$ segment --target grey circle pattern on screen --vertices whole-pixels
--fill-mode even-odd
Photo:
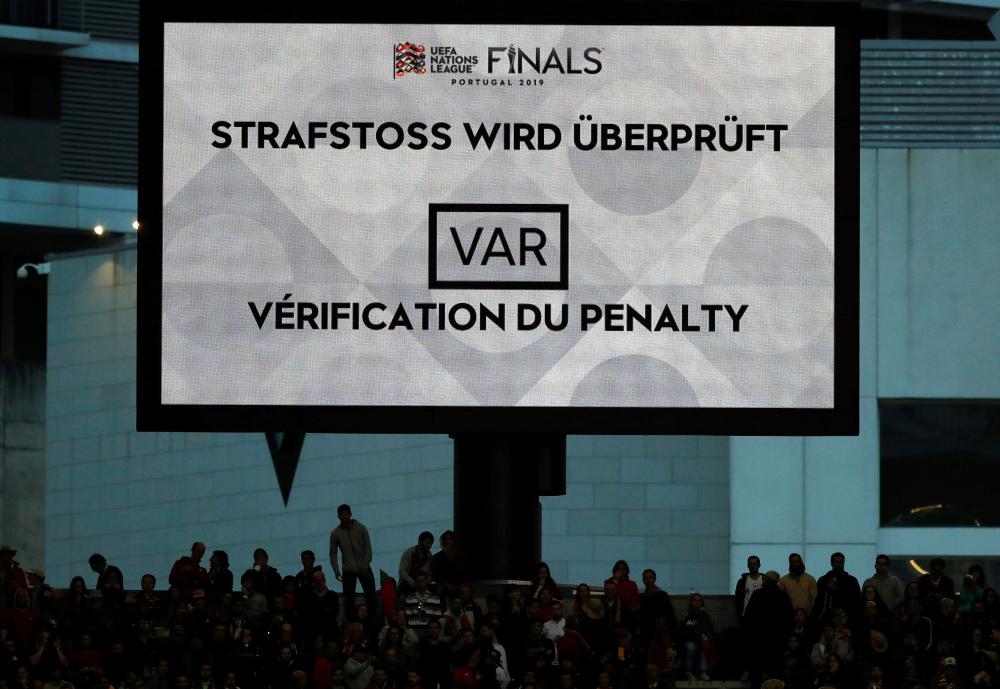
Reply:
[[[694,389],[687,379],[671,365],[651,357],[639,355],[623,355],[605,361],[591,370],[577,385],[573,392],[571,405],[583,407],[606,407],[609,399],[629,399],[635,407],[662,406],[697,407],[698,400]],[[671,400],[666,405],[663,400]]]
[[[750,406],[807,406],[829,400],[833,347],[823,308],[756,343],[747,333],[674,333],[663,336],[663,350],[605,344],[600,356],[585,358],[593,339],[578,329],[491,341],[445,330],[413,331],[388,340],[385,333],[258,331],[246,306],[247,299],[278,300],[289,291],[295,300],[474,303],[475,295],[428,289],[426,203],[570,203],[570,289],[553,300],[578,315],[581,303],[619,304],[637,280],[627,271],[639,254],[696,267],[681,274],[665,270],[641,290],[655,304],[764,301],[786,293],[793,298],[779,313],[793,315],[812,308],[808,297],[832,286],[832,250],[819,238],[830,236],[825,208],[797,213],[764,205],[762,212],[795,217],[756,218],[749,209],[728,213],[697,241],[681,243],[682,229],[696,230],[703,214],[754,193],[757,205],[823,185],[822,172],[805,181],[801,170],[823,170],[828,120],[832,122],[832,71],[816,70],[817,81],[768,79],[753,72],[737,83],[726,77],[725,65],[741,56],[730,44],[681,40],[676,27],[657,28],[666,50],[651,55],[630,33],[593,27],[570,28],[562,39],[543,27],[374,27],[338,26],[305,53],[255,41],[267,28],[231,27],[220,51],[209,50],[197,26],[178,33],[181,46],[164,59],[169,72],[227,76],[232,86],[207,99],[204,78],[196,82],[199,108],[190,126],[168,121],[164,130],[183,144],[163,151],[174,195],[164,208],[164,241],[178,281],[164,286],[164,368],[178,396],[167,401],[231,401],[280,404],[291,389],[284,381],[288,363],[335,373],[337,386],[308,388],[318,404],[363,399],[375,404],[447,404],[458,396],[486,406],[516,405],[560,362],[587,361],[565,386],[575,404],[590,406],[717,406],[725,401],[701,386],[694,358],[674,360],[670,337],[686,338],[746,396]],[[460,121],[553,121],[565,128],[587,111],[604,122],[714,122],[737,104],[793,124],[796,157],[779,153],[764,175],[753,177],[753,158],[688,151],[627,151],[489,152],[460,150]],[[455,89],[431,76],[394,83],[382,48],[397,38],[440,42],[476,50],[510,34],[528,45],[589,45],[594,37],[607,49],[605,70],[593,78],[551,76],[543,89]],[[414,156],[405,187],[390,178],[388,161],[399,163],[404,155],[318,151],[223,151],[210,160],[192,155],[215,118],[236,119],[449,121],[457,143],[451,151]],[[271,233],[245,259],[273,268],[235,284],[184,275],[185,266],[212,269],[201,252],[214,241],[184,241],[224,214],[235,243],[242,218],[254,219],[257,232]],[[809,52],[811,40],[772,29],[793,57]],[[558,170],[559,185],[524,171],[546,157]],[[303,61],[339,66],[309,80]],[[337,182],[360,193],[348,201],[327,192]],[[277,87],[267,81],[284,71],[295,75]],[[183,80],[170,93],[171,102],[183,101]],[[665,223],[679,230],[658,245]],[[698,62],[687,65],[684,53],[692,47]],[[316,37],[316,28],[300,28],[302,35]],[[632,243],[616,254],[612,242]],[[797,63],[777,67],[802,71]]]
[[[833,284],[833,255],[819,237],[802,224],[786,218],[774,217],[755,218],[736,227],[720,240],[712,252],[705,273],[705,285],[790,285],[826,287]]]
[[[664,209],[679,200],[694,184],[700,167],[702,154],[692,151],[584,151],[571,147],[568,154],[571,169],[579,186],[592,200],[611,211],[627,215],[645,215]]]

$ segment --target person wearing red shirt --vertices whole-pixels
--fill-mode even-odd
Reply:
[[[478,648],[474,648],[469,653],[466,663],[455,668],[453,672],[453,685],[454,689],[477,689],[481,678],[478,668],[480,660],[481,653]]]
[[[624,604],[628,607],[630,612],[634,613],[638,611],[640,599],[637,583],[629,578],[630,569],[626,561],[620,560],[613,565],[612,576],[605,581],[605,584],[614,582],[617,586],[618,594]]]
[[[39,629],[40,621],[40,613],[38,609],[30,607],[30,598],[26,589],[20,587],[14,595],[12,607],[0,616],[0,631],[5,632],[6,638],[13,641],[17,650],[23,653],[29,651]]]

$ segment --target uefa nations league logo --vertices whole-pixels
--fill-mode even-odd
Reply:
[[[417,44],[409,42],[395,43],[394,50],[394,79],[402,78],[408,75],[421,75],[426,74],[426,56],[424,44]]]

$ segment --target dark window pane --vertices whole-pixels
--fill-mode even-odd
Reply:
[[[883,526],[1000,526],[1000,500],[996,500],[996,486],[1000,484],[1000,402],[900,402],[882,400],[879,405],[881,469],[881,521]]]

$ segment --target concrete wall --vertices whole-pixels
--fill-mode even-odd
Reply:
[[[725,593],[729,547],[729,439],[725,437],[671,436],[579,436],[570,438],[566,496],[543,498],[543,553],[557,580],[573,583],[602,581],[609,576],[613,561],[626,558],[636,580],[646,566],[657,570],[658,584],[670,591],[684,593],[694,588],[704,593]]]
[[[282,503],[264,434],[135,433],[135,251],[130,249],[102,254],[69,256],[53,261],[49,282],[48,415],[47,572],[53,585],[66,585],[73,574],[87,573],[86,559],[97,550],[122,568],[130,587],[147,571],[162,576],[195,539],[228,551],[235,572],[249,565],[254,547],[267,547],[273,564],[284,574],[298,571],[298,552],[309,547],[324,559],[337,505],[347,501],[372,533],[376,566],[395,574],[400,554],[424,528],[438,534],[452,524],[452,444],[446,436],[307,435],[287,509]],[[573,437],[569,441],[568,495],[544,499],[543,553],[558,580],[599,582],[608,576],[614,559],[627,558],[634,570],[655,566],[665,587],[682,591],[697,587],[707,593],[724,592],[729,546],[728,439],[687,437]]]
[[[8,544],[19,551],[14,558],[27,568],[41,566],[44,562],[45,525],[43,508],[46,480],[45,451],[45,411],[44,407],[45,373],[44,362],[9,362],[0,365],[0,544]]]

